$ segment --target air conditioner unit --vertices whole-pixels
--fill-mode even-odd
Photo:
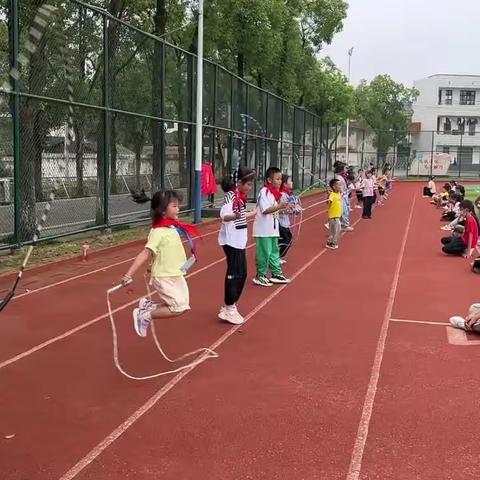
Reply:
[[[12,183],[10,178],[0,178],[0,203],[2,203],[7,204],[12,203],[13,199],[12,197],[13,197],[11,189],[11,185]]]

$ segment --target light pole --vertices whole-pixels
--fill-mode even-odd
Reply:
[[[195,167],[194,200],[194,223],[200,223],[202,219],[202,206],[201,183],[202,152],[203,136],[203,48],[203,25],[204,17],[203,0],[199,0],[198,5],[198,31],[197,64],[196,104],[196,120],[195,153]]]
[[[349,154],[350,132],[350,119],[351,118],[347,117],[346,128],[346,162],[348,166],[349,158]],[[354,48],[353,46],[352,48],[348,50],[348,82],[350,85],[351,67],[351,60]]]

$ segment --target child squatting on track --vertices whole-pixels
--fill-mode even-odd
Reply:
[[[329,184],[331,191],[328,200],[328,223],[330,234],[326,244],[326,248],[333,249],[338,249],[338,243],[341,231],[341,220],[343,208],[343,201],[341,193],[341,187],[339,179],[332,179]]]
[[[151,206],[153,213],[153,223],[145,247],[136,257],[122,280],[124,282],[131,281],[135,273],[148,261],[153,261],[151,268],[151,283],[164,303],[159,305],[146,298],[142,298],[133,312],[134,327],[137,334],[142,337],[146,337],[151,321],[156,319],[174,317],[182,314],[189,310],[189,292],[185,277],[186,271],[190,263],[187,259],[180,235],[180,232],[190,240],[190,235],[198,235],[198,231],[192,225],[184,224],[178,221],[181,197],[177,192],[170,190],[156,192],[151,201]]]
[[[267,170],[264,187],[260,191],[257,198],[257,210],[252,232],[256,242],[256,260],[257,274],[253,281],[256,285],[269,287],[275,284],[282,284],[289,283],[289,279],[284,276],[281,267],[278,241],[279,235],[279,212],[286,210],[290,207],[290,203],[281,201],[282,194],[280,191],[282,180],[282,173],[277,167],[271,167]],[[266,277],[269,269],[272,274],[270,278]]]
[[[234,176],[225,177],[222,181],[222,189],[226,193],[220,215],[222,222],[218,238],[219,244],[225,252],[227,263],[224,292],[224,304],[221,308],[218,317],[222,320],[234,324],[242,324],[244,319],[237,310],[237,303],[241,296],[247,276],[247,268],[246,249],[248,237],[247,217],[255,214],[255,211],[247,213],[246,206],[248,194],[252,189],[256,171],[241,166]]]

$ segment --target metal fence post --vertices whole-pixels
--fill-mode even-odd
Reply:
[[[109,225],[109,172],[111,161],[111,114],[110,110],[111,104],[110,79],[109,50],[109,19],[105,14],[103,17],[103,30],[104,40],[103,44],[104,54],[104,63],[103,61],[104,73],[103,95],[104,107],[104,160],[103,185],[101,186],[103,190],[103,218],[104,224],[107,228]]]
[[[323,138],[323,117],[320,117],[319,136],[319,151],[318,153],[319,157],[318,174],[318,178],[320,179],[322,178],[321,173],[322,175],[322,150],[323,144],[322,146]]]
[[[459,167],[458,172],[458,176],[460,179],[461,173],[462,164],[463,154],[463,132],[460,137],[460,145],[458,157]]]
[[[279,139],[280,143],[280,158],[279,167],[283,172],[283,141],[284,121],[284,104],[283,100],[278,100],[281,102],[280,123]]]
[[[302,183],[302,189],[306,188],[305,187],[305,178],[304,180],[305,174],[305,170],[304,172],[305,164],[306,143],[306,135],[307,117],[307,113],[305,110],[303,113],[304,118],[303,127],[303,132],[302,153]],[[300,169],[300,164],[299,167]]]
[[[18,78],[10,76],[11,85],[13,90],[13,102],[10,102],[12,113],[14,171],[14,241],[16,246],[21,246],[21,232],[22,228],[21,219],[21,176],[20,139],[20,106],[19,83]],[[12,49],[10,53],[11,57],[10,62],[11,67],[18,70],[19,66],[19,27],[18,0],[10,0],[10,13],[9,20],[11,24],[10,32]]]
[[[188,208],[192,210],[194,206],[193,195],[190,193],[193,192],[195,179],[194,180],[195,171],[194,167],[195,137],[195,127],[191,124],[188,126],[189,134],[189,140],[187,146],[187,156],[189,168],[189,181]],[[188,117],[191,123],[193,122],[195,107],[194,82],[194,58],[192,54],[187,57],[187,73],[188,95],[188,105],[189,113]]]
[[[269,135],[269,94],[267,93],[265,94],[266,102],[265,100],[266,105],[265,110],[265,122],[264,133],[265,137],[264,142],[265,147],[264,150],[264,169],[266,172],[267,166],[269,142],[268,139],[270,138]],[[270,166],[270,162],[269,161],[268,166]],[[261,95],[263,95],[263,92],[261,92]]]
[[[314,178],[315,177],[311,176],[315,174],[316,166],[316,138],[315,121],[316,117],[312,115],[312,137],[311,142],[312,146],[311,151],[311,160],[310,171],[312,175],[309,175],[310,181],[310,186],[314,183]]]
[[[361,168],[364,169],[364,158],[365,142],[366,132],[364,128],[362,131],[362,142],[361,159]]]

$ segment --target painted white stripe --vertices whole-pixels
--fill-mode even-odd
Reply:
[[[392,319],[394,318],[390,319],[391,322],[403,323],[416,324],[433,325],[446,326],[444,325],[450,326],[450,323],[446,322],[442,322],[424,321],[411,320],[401,319]]]
[[[187,375],[196,368],[197,364],[178,374],[169,382],[156,393],[143,405],[120,425],[95,447],[83,458],[59,479],[61,480],[72,480],[101,454],[107,448],[129,429],[132,425],[151,409],[176,385]],[[208,348],[213,350],[217,349],[246,323],[284,290],[289,285],[282,285],[255,307],[245,318],[245,323],[231,328]],[[327,250],[323,249],[318,253],[312,259],[291,276],[291,280],[294,280],[318,260]]]
[[[358,480],[360,476],[365,446],[368,437],[369,427],[375,399],[385,347],[386,340],[399,280],[400,273],[407,241],[410,229],[416,198],[416,194],[412,201],[410,211],[397,261],[385,312],[377,345],[369,382],[363,406],[362,413],[355,441],[348,473],[347,474],[347,480]]]

